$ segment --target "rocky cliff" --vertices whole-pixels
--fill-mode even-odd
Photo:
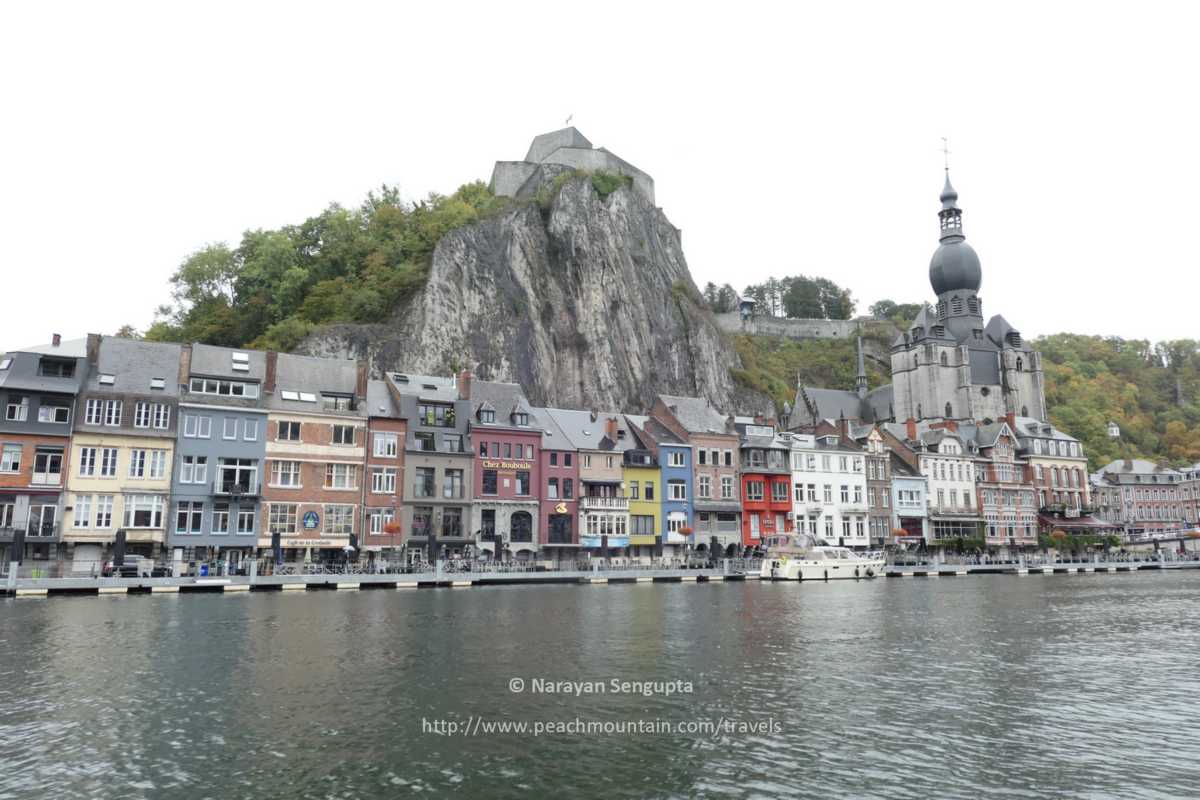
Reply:
[[[465,366],[484,379],[520,382],[534,404],[641,412],[650,406],[656,393],[705,396],[724,411],[751,412],[770,409],[770,401],[746,396],[734,387],[729,370],[740,366],[739,358],[703,304],[687,268],[677,228],[641,194],[625,186],[602,197],[588,176],[547,176],[538,200],[519,201],[502,214],[450,232],[435,247],[427,286],[384,325],[339,325],[317,331],[304,342],[302,350],[317,355],[368,358],[376,372],[396,370],[443,375]]]

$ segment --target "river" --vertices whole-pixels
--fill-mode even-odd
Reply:
[[[215,798],[571,797],[576,799],[643,797],[1147,798],[1196,796],[1200,782],[1200,626],[1200,573],[988,576],[815,584],[661,584],[61,598],[0,600],[0,798],[210,797]],[[542,725],[539,734],[497,730],[496,725]]]

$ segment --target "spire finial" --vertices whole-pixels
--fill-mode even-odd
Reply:
[[[949,165],[949,156],[951,151],[949,150],[947,137],[941,137],[942,143],[942,150],[944,158],[944,169],[948,177]]]

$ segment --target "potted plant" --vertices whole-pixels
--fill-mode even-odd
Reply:
[[[383,527],[384,532],[392,535],[400,533],[401,528],[400,524],[394,520],[386,523]]]

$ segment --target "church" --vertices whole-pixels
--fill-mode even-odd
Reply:
[[[924,309],[891,347],[891,384],[868,392],[860,340],[857,385],[854,391],[798,386],[793,408],[785,408],[789,428],[811,427],[825,420],[845,419],[865,422],[908,421],[994,421],[1010,415],[1047,421],[1041,355],[1027,346],[1018,330],[998,314],[985,323],[979,290],[982,282],[981,261],[965,237],[958,197],[947,172],[939,212],[939,245],[931,258],[929,276],[938,303],[932,310]]]

